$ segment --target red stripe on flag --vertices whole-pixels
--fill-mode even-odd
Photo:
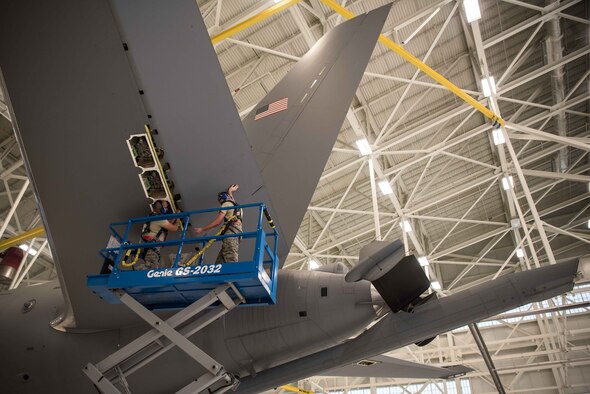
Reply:
[[[288,107],[288,98],[284,98],[282,99],[274,102],[268,105],[268,109],[265,111],[260,113],[255,116],[255,120],[258,120],[279,112],[286,110]]]

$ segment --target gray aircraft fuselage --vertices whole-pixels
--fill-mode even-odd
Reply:
[[[293,70],[259,105],[263,106],[289,96],[289,109],[258,122],[252,114],[241,124],[204,24],[193,1],[102,0],[49,2],[12,0],[0,12],[0,61],[14,126],[45,224],[60,281],[0,294],[1,335],[0,352],[5,358],[0,367],[0,391],[10,393],[96,393],[82,369],[89,362],[98,362],[149,329],[127,317],[134,317],[125,307],[106,304],[87,289],[84,276],[96,271],[96,252],[104,246],[105,232],[111,220],[141,216],[144,197],[137,182],[137,170],[130,164],[125,140],[149,123],[159,129],[158,144],[173,158],[171,174],[187,207],[208,207],[216,192],[230,183],[240,182],[240,203],[266,201],[279,228],[284,258],[303,217],[390,8],[381,8],[331,30]],[[255,393],[417,342],[529,302],[541,300],[571,290],[578,264],[561,264],[506,276],[439,300],[432,299],[409,312],[390,313],[365,330],[376,318],[370,282],[345,283],[344,276],[324,272],[280,271],[276,306],[238,308],[193,336],[192,340],[241,380],[239,393]],[[172,349],[128,378],[133,393],[170,393],[182,388],[205,371],[179,349]],[[63,315],[62,327],[76,327],[65,332],[54,329],[49,322]],[[402,274],[390,283],[410,282],[413,278]],[[31,300],[36,300],[31,311],[22,307]]]
[[[413,312],[388,313],[367,329],[378,315],[373,307],[383,300],[373,294],[371,284],[365,280],[346,284],[343,275],[314,271],[280,271],[277,305],[262,307],[241,307],[224,316],[189,339],[226,367],[227,371],[239,376],[242,382],[238,389],[239,393],[259,393],[270,388],[393,350],[528,303],[543,300],[571,290],[578,268],[578,261],[573,261],[507,275],[440,299],[432,299],[414,308]],[[111,321],[111,329],[62,332],[52,328],[49,322],[59,317],[65,306],[61,287],[55,282],[0,294],[0,315],[8,318],[0,326],[0,354],[11,356],[0,367],[1,389],[9,393],[90,393],[95,391],[82,369],[87,362],[98,362],[148,330],[146,325],[123,326]],[[205,371],[180,350],[174,348],[127,378],[134,393],[168,393],[177,391]],[[30,310],[22,307],[33,299],[36,305]]]
[[[239,376],[250,375],[342,343],[347,339],[357,335],[377,317],[372,301],[371,284],[367,281],[346,284],[343,275],[314,271],[280,270],[277,305],[260,307],[241,307],[224,316],[193,336],[191,340],[223,365],[230,372]],[[0,369],[0,380],[6,393],[33,393],[44,392],[77,393],[96,392],[90,381],[81,371],[86,362],[97,362],[149,329],[146,325],[117,327],[115,321],[111,330],[81,333],[63,332],[53,329],[49,323],[63,311],[63,298],[59,284],[55,283],[19,289],[0,296],[0,315],[18,317],[3,321],[0,331],[7,340],[0,341],[0,354],[11,354],[11,360]],[[201,367],[178,349],[173,349],[144,368],[131,375],[128,380],[133,392],[144,393],[165,393],[177,390],[204,372]],[[37,302],[30,312],[22,313],[23,304],[33,299]],[[12,341],[8,339],[15,335],[25,340]]]

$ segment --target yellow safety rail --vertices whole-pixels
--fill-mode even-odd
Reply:
[[[121,265],[125,267],[130,267],[134,265],[138,262],[140,254],[142,249],[140,248],[139,248],[135,250],[135,254],[134,259],[130,261],[129,259],[133,251],[131,249],[127,250],[127,251],[125,255],[121,260]]]
[[[480,103],[434,70],[387,37],[380,34],[379,41],[393,51],[422,71],[440,84],[444,86],[456,95],[496,123],[503,127],[505,126],[504,120],[498,116],[489,109]],[[326,5],[345,18],[350,19],[354,17],[354,14],[333,0],[320,0]]]
[[[13,246],[22,244],[25,241],[37,237],[44,235],[45,231],[44,226],[38,226],[28,231],[5,240],[0,241],[0,250],[3,250]]]
[[[291,385],[282,385],[284,386],[280,386],[280,388],[285,390],[290,391],[297,393],[308,394],[314,394],[314,392],[309,390],[302,389]]]
[[[284,0],[257,14],[218,34],[212,37],[212,43],[215,44],[267,18],[273,15],[298,3],[301,0]]]
[[[212,246],[212,244],[217,240],[215,239],[210,239],[204,246],[201,250],[200,250],[188,260],[188,261],[181,265],[185,266],[189,266],[199,258],[206,250]],[[225,233],[228,229],[232,220],[237,217],[235,216],[237,215],[232,215],[226,222],[218,231],[215,235],[215,236],[219,236],[225,234]]]

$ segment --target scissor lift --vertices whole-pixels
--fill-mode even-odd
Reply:
[[[190,216],[221,210],[219,208],[134,219],[124,222],[114,223],[110,226],[118,245],[101,250],[101,255],[112,262],[113,268],[111,274],[89,275],[87,281],[89,288],[108,303],[123,303],[150,325],[152,329],[98,363],[86,365],[83,370],[101,392],[108,394],[131,393],[126,377],[176,346],[205,368],[205,372],[176,393],[198,393],[208,388],[216,387],[216,393],[222,393],[237,386],[240,382],[220,364],[187,338],[238,306],[275,304],[276,298],[276,282],[278,266],[276,251],[278,236],[273,224],[267,232],[263,227],[263,214],[267,214],[263,203],[229,207],[228,209],[259,207],[257,227],[255,231],[193,238],[186,237]],[[253,255],[251,260],[220,264],[206,264],[207,257],[201,253],[193,265],[182,265],[181,260],[183,246],[203,245],[211,240],[218,240],[230,237],[241,237],[255,242]],[[133,226],[162,218],[169,219],[181,218],[185,224],[180,239],[146,244],[129,243],[128,238]],[[129,255],[128,251],[136,252],[147,247],[177,247],[176,257],[170,267],[141,270],[126,269],[121,264],[123,257]],[[151,310],[180,309],[175,315],[163,321]],[[126,229],[122,235],[116,230],[122,226]]]

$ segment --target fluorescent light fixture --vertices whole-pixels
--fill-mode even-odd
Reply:
[[[588,221],[587,227],[590,228],[590,218]]]
[[[274,0],[274,2],[275,4],[280,2],[281,1],[283,0]]]
[[[383,195],[388,195],[393,193],[393,191],[388,181],[386,180],[382,180],[378,182],[379,189],[380,188]]]
[[[411,232],[412,230],[411,224],[409,220],[402,220],[404,221],[400,222],[400,226],[404,232]]]
[[[504,190],[508,190],[514,186],[513,177],[511,176],[507,176],[502,178],[502,186]]]
[[[520,258],[524,257],[524,252],[522,248],[518,248],[517,250],[516,248],[516,255],[519,259]]]
[[[505,144],[505,140],[503,132],[501,129],[494,129],[492,132],[493,141],[495,145]]]
[[[489,76],[491,77],[481,79],[481,82],[483,93],[485,97],[490,97],[491,95],[496,93],[496,91],[495,80],[493,76]]]
[[[30,255],[35,256],[38,252],[38,251],[32,248],[29,248],[29,246],[25,244],[23,244],[18,247],[20,248],[26,252],[28,252]]]
[[[521,227],[521,224],[519,218],[514,218],[510,221],[512,229],[516,229]]]
[[[431,287],[435,290],[441,290],[441,286],[439,282],[437,281],[432,281],[431,283]]]
[[[481,13],[479,5],[478,0],[464,0],[463,3],[467,20],[470,23],[475,21],[481,19]]]
[[[309,262],[309,268],[312,270],[316,269],[320,266],[318,262],[316,260],[312,259],[310,259]]]
[[[363,138],[356,141],[356,144],[362,156],[368,155],[372,153],[372,150],[367,139]]]
[[[427,267],[429,264],[427,257],[423,256],[424,257],[420,257],[417,259],[421,267]]]

